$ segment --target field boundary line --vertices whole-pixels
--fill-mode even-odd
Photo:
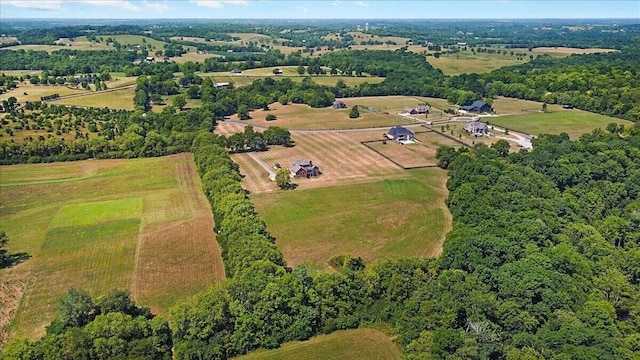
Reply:
[[[439,135],[449,139],[466,147],[470,149],[472,148],[472,146],[452,136],[448,135],[445,133],[436,131],[427,127],[423,125],[423,127],[427,128],[429,130],[425,131],[424,131],[420,133],[432,132]]]
[[[368,145],[370,143],[384,142],[387,140],[368,140],[366,141],[361,141],[360,143],[369,149],[375,152],[386,159],[390,161],[399,167],[404,170],[418,169],[425,168],[433,168],[438,167],[436,166],[438,165],[434,164],[415,166],[404,166],[392,159],[386,155],[380,152]],[[427,131],[422,132],[425,133],[429,131]]]

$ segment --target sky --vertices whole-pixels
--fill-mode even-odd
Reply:
[[[481,18],[500,19],[560,18],[591,19],[616,18],[640,19],[640,0],[605,1],[583,0],[566,1],[560,0],[548,1],[508,0],[430,1],[394,1],[366,0],[358,1],[336,0],[299,1],[253,0],[53,0],[0,0],[0,20],[12,18],[145,19],[209,18],[214,19],[399,19],[475,19]]]

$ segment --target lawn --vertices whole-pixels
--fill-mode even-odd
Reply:
[[[350,254],[361,257],[368,263],[410,256],[433,257],[440,255],[443,238],[451,225],[450,216],[444,201],[447,195],[445,187],[446,172],[439,168],[406,170],[406,178],[381,180],[366,183],[301,190],[272,192],[252,195],[251,198],[269,230],[277,239],[276,243],[282,251],[288,264],[292,266],[307,264],[311,270],[320,271],[330,270],[328,261],[337,255]]]
[[[236,358],[238,360],[304,360],[321,359],[344,360],[356,359],[367,360],[385,360],[402,359],[402,354],[390,337],[377,330],[361,328],[361,329],[337,331],[327,335],[320,335],[305,341],[296,341],[283,344],[279,349],[269,350],[258,350]]]
[[[457,148],[462,145],[446,137],[441,135],[436,131],[427,131],[424,129],[414,128],[416,142],[413,144],[408,144],[404,145],[394,141],[386,140],[367,143],[367,146],[388,157],[401,166],[406,167],[437,166],[436,151],[441,146],[447,146]]]
[[[224,278],[224,269],[213,231],[213,220],[190,154],[181,154],[161,158],[122,160],[92,160],[63,163],[4,166],[0,168],[0,221],[10,240],[9,253],[27,253],[31,258],[11,268],[0,270],[0,289],[13,288],[10,293],[0,295],[0,304],[10,304],[0,317],[0,343],[10,324],[10,337],[24,336],[34,339],[44,334],[44,328],[54,317],[58,302],[71,287],[87,290],[94,298],[117,288],[129,290],[139,303],[162,315],[166,315],[169,307],[187,298]]]
[[[519,115],[499,117],[492,117],[490,120],[491,124],[510,129],[526,133],[538,135],[543,133],[558,134],[562,132],[567,132],[573,140],[584,133],[588,133],[597,128],[605,128],[607,124],[613,122],[626,125],[631,125],[632,123],[628,121],[575,109],[561,109],[545,113],[537,113],[525,115]]]
[[[381,112],[370,112],[360,108],[360,117],[353,119],[349,118],[349,108],[345,109],[334,109],[333,107],[317,108],[313,108],[304,104],[295,104],[283,105],[279,103],[274,103],[269,106],[271,110],[265,111],[261,109],[250,112],[251,120],[247,120],[246,122],[253,125],[266,127],[271,126],[280,126],[290,129],[351,129],[375,127],[389,127],[395,125],[403,125],[416,123],[416,121],[405,117],[401,117],[391,114],[385,114]],[[266,121],[266,115],[271,114],[276,116],[278,120],[272,121]],[[356,100],[350,99],[344,99],[346,104],[360,104]],[[236,114],[230,118],[238,121]]]

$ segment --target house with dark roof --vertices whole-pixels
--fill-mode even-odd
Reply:
[[[417,107],[412,108],[408,107],[403,109],[402,113],[414,115],[419,114],[428,114],[429,112],[429,108],[426,106],[419,106]]]
[[[402,113],[407,114],[413,114],[411,115],[417,114],[417,112],[416,108],[407,107],[402,110]]]
[[[387,138],[398,141],[398,142],[405,141],[413,141],[415,138],[414,133],[406,128],[401,126],[393,126],[386,134]]]
[[[471,105],[461,106],[461,109],[470,112],[482,113],[486,113],[491,112],[491,106],[485,102],[483,101],[478,100],[474,102]]]
[[[475,136],[480,136],[487,135],[489,132],[488,125],[479,121],[471,121],[466,124],[464,128],[464,131],[468,132],[470,135]]]
[[[320,171],[318,166],[314,165],[311,160],[301,159],[293,162],[289,168],[291,177],[303,178],[307,178],[314,177],[320,175]]]
[[[335,100],[333,104],[333,108],[336,109],[340,109],[347,108],[347,106],[343,101],[339,100]]]

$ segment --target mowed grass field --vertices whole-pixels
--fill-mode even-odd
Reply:
[[[0,94],[0,101],[5,100],[12,96],[16,98],[19,103],[23,104],[27,101],[31,102],[40,101],[42,96],[52,95],[57,93],[61,96],[81,94],[89,94],[92,92],[80,88],[76,89],[61,85],[36,85],[30,84],[28,81],[19,83],[17,88],[10,90],[3,94]]]
[[[326,271],[331,269],[327,261],[338,255],[349,254],[361,257],[368,263],[410,256],[435,257],[441,254],[443,238],[450,227],[450,217],[444,201],[448,193],[445,188],[446,172],[437,168],[406,170],[407,178],[389,179],[358,184],[289,191],[254,194],[251,198],[269,230],[277,238],[276,243],[283,253],[288,264],[292,266],[307,264],[311,270]]]
[[[434,67],[441,70],[447,75],[458,75],[464,73],[487,73],[501,67],[525,63],[529,60],[528,55],[522,60],[517,60],[516,56],[481,53],[473,53],[469,51],[463,51],[454,54],[450,53],[442,53],[438,59],[432,56],[427,57],[428,62]]]
[[[491,117],[489,120],[491,124],[505,128],[535,135],[546,133],[552,134],[567,133],[574,139],[585,133],[589,133],[595,129],[600,128],[604,129],[608,124],[613,122],[627,126],[632,124],[632,122],[607,116],[575,109],[560,109],[546,113],[536,113],[524,115],[518,115],[499,117]]]
[[[249,124],[262,127],[275,126],[285,127],[289,129],[351,129],[375,127],[389,127],[398,124],[404,125],[409,124],[416,123],[416,121],[409,118],[396,116],[392,114],[385,114],[381,112],[370,112],[360,108],[360,117],[353,119],[349,118],[349,114],[350,108],[344,109],[334,109],[333,107],[317,108],[313,108],[304,104],[295,104],[283,105],[279,103],[274,103],[269,106],[271,110],[267,111],[260,109],[249,112],[252,119],[243,121]],[[277,120],[271,121],[265,120],[268,113],[277,116]],[[351,103],[356,104],[358,103],[350,99],[345,99],[345,103]],[[239,120],[237,115],[232,115],[231,120]]]
[[[95,107],[102,108],[107,106],[111,109],[134,110],[134,105],[133,101],[135,94],[135,86],[126,88],[109,91],[105,91],[90,93],[86,93],[86,95],[64,98],[57,100],[49,101],[53,104],[62,105],[71,105],[87,107]]]
[[[269,350],[258,350],[236,358],[238,360],[306,360],[321,359],[344,360],[358,359],[363,360],[398,360],[402,358],[402,354],[390,337],[377,330],[361,328],[361,329],[337,331],[327,335],[320,335],[305,341],[297,341],[283,344],[279,349]]]
[[[128,289],[139,303],[164,316],[170,306],[224,279],[224,269],[213,231],[213,220],[190,154],[179,154],[162,158],[123,160],[92,160],[64,163],[4,166],[0,168],[0,222],[10,239],[9,248],[10,253],[27,253],[31,258],[15,266],[0,271],[0,289],[9,289],[0,293],[0,302],[4,307],[0,319],[0,334],[10,328],[10,337],[25,336],[34,339],[44,334],[45,327],[54,317],[59,301],[71,287],[85,290],[95,297],[116,289]]]

